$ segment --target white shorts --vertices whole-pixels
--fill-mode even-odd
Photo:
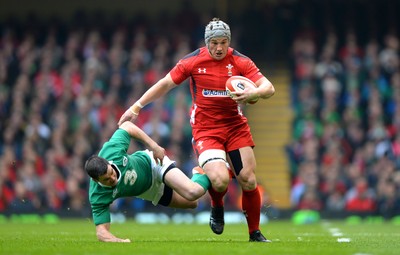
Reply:
[[[198,159],[200,167],[204,167],[208,162],[213,161],[220,161],[227,162],[226,157],[226,153],[224,150],[216,149],[209,149],[204,151],[199,155]]]
[[[173,161],[166,156],[164,157],[163,161],[163,165],[159,165],[154,159],[153,152],[148,150],[143,151],[147,153],[151,160],[152,178],[152,184],[150,188],[146,191],[140,195],[136,197],[141,198],[148,201],[151,201],[153,205],[157,205],[161,197],[163,196],[165,184],[163,182],[163,177],[166,170],[169,166],[175,163],[175,161]]]

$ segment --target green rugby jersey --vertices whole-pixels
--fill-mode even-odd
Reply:
[[[89,200],[91,204],[93,219],[96,225],[110,222],[110,216],[109,205],[116,199],[122,197],[130,197],[140,195],[151,187],[152,181],[151,158],[143,151],[138,151],[130,155],[127,154],[131,138],[129,134],[124,129],[118,129],[112,136],[109,141],[104,144],[98,155],[105,159],[118,168],[119,172],[118,184],[114,187],[109,187],[103,186],[91,179],[90,181],[89,196]]]

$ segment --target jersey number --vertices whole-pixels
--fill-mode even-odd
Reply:
[[[137,179],[137,175],[136,171],[132,170],[128,170],[125,174],[124,181],[125,185],[134,185],[134,183],[135,183]]]

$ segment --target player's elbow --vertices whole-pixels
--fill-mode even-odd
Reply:
[[[270,92],[271,96],[275,94],[275,87],[271,85]]]
[[[272,97],[275,93],[275,89],[273,85],[271,83],[271,86],[270,86],[265,94],[261,96],[264,100],[265,99]]]

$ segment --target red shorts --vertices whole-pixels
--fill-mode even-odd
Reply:
[[[193,141],[192,143],[194,151],[198,157],[202,152],[210,149],[214,149],[225,150],[223,151],[228,152],[241,148],[249,146],[254,147],[255,146],[250,129],[249,125],[245,122],[238,125],[220,128],[207,130],[203,129],[194,129],[192,133],[193,133]]]

